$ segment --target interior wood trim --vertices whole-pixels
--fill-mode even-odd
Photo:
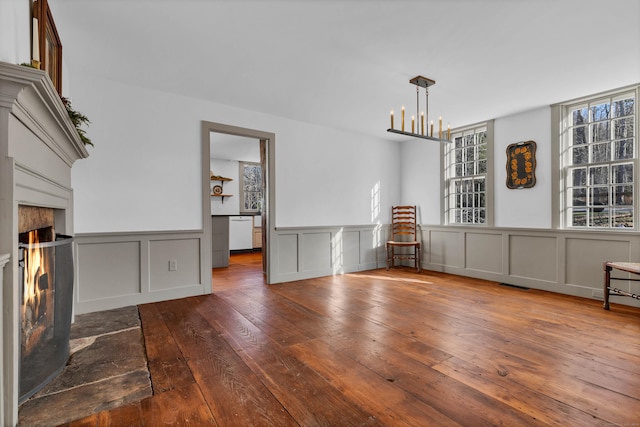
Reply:
[[[263,176],[266,181],[264,205],[262,213],[263,229],[263,242],[267,242],[262,247],[265,266],[265,273],[268,285],[272,283],[273,268],[272,257],[277,248],[271,238],[271,234],[276,223],[275,200],[276,195],[275,180],[275,133],[240,127],[216,122],[202,121],[201,126],[202,150],[202,188],[203,210],[203,226],[205,233],[205,241],[203,248],[206,254],[203,264],[203,272],[211,269],[211,212],[210,203],[206,202],[210,199],[209,189],[210,175],[210,132],[254,138],[264,142],[265,148],[261,155],[261,163],[266,166],[263,171]]]
[[[40,69],[46,71],[50,78],[59,95],[62,96],[62,44],[55,23],[52,13],[47,0],[35,0],[33,4],[33,16],[38,19],[39,26],[38,30],[40,65]],[[47,48],[48,34],[50,37],[52,51],[48,52]]]

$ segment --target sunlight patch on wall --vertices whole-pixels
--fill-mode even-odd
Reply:
[[[343,256],[343,230],[342,228],[332,236],[332,262],[333,274],[340,274],[344,273]]]
[[[380,181],[378,181],[371,190],[371,221],[374,222],[379,221],[381,208],[380,205],[381,196],[380,195]]]
[[[381,246],[382,244],[382,226],[379,222],[374,228],[372,232],[372,246],[373,248],[377,248]]]
[[[380,246],[382,241],[381,236],[381,231],[382,227],[380,222],[381,204],[381,184],[378,180],[371,190],[371,219],[372,223],[377,223],[372,233],[372,247],[376,248]]]

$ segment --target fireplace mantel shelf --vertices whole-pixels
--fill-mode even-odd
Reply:
[[[0,107],[5,107],[11,109],[14,116],[29,128],[36,132],[41,132],[40,138],[70,166],[77,160],[88,157],[89,153],[80,139],[74,126],[69,117],[65,107],[46,72],[29,67],[16,65],[0,62]],[[66,141],[62,145],[61,141]]]

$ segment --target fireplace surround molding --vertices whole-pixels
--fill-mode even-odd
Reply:
[[[54,208],[56,232],[73,236],[73,191],[71,187],[71,168],[75,161],[88,157],[88,153],[78,135],[56,90],[45,72],[27,67],[0,62],[0,254],[5,267],[0,269],[1,281],[0,304],[2,308],[2,352],[0,356],[0,419],[3,426],[15,426],[18,419],[19,358],[20,344],[19,330],[20,314],[20,291],[18,263],[18,205]]]

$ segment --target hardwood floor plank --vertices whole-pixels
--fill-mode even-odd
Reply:
[[[64,427],[140,427],[144,425],[140,403],[137,403],[105,411],[100,412],[84,418],[64,425]]]
[[[624,386],[626,381],[616,381],[635,377],[637,382],[637,373],[640,368],[640,361],[635,354],[640,348],[637,344],[637,337],[634,345],[625,346],[621,349],[618,341],[615,349],[606,345],[597,345],[598,338],[594,332],[601,335],[601,330],[591,328],[578,331],[584,325],[570,320],[561,320],[547,321],[540,318],[545,316],[556,319],[561,319],[562,313],[551,310],[541,311],[540,305],[528,305],[526,300],[520,300],[514,310],[522,314],[516,318],[497,312],[497,307],[492,308],[492,320],[480,309],[474,309],[474,320],[483,319],[482,327],[477,328],[476,336],[482,336],[489,349],[500,348],[500,342],[486,341],[486,337],[491,337],[487,330],[495,331],[502,337],[506,338],[504,348],[506,352],[542,366],[548,366],[551,359],[554,365],[564,362],[563,371],[571,377],[575,376],[587,382],[600,384],[604,382],[623,385],[610,389],[637,398],[637,391]],[[454,322],[455,330],[468,329],[466,318],[458,316]],[[525,307],[536,306],[537,315],[531,317],[524,315],[534,311]],[[448,315],[454,316],[455,311],[448,310]],[[449,301],[444,301],[442,306],[450,306]],[[607,326],[603,318],[599,325]],[[616,336],[624,341],[623,333]],[[429,311],[437,310],[435,303]],[[450,330],[445,333],[450,336]],[[496,356],[490,358],[496,360]]]
[[[577,408],[564,397],[561,400],[548,395],[545,388],[538,390],[533,389],[528,381],[524,385],[502,368],[498,370],[486,370],[472,363],[456,358],[452,358],[432,368],[449,377],[454,378],[461,382],[520,410],[534,417],[547,425],[560,427],[567,426],[616,425],[622,424],[608,422],[599,417]],[[602,403],[609,406],[612,402],[608,401]]]
[[[151,304],[139,305],[139,310],[143,331],[145,335],[145,345],[147,354],[148,366],[152,382],[153,389],[155,394],[188,386],[195,382],[192,374],[188,367],[184,358],[177,346],[174,339],[166,325],[159,310],[159,306]]]
[[[542,425],[537,411],[530,413],[522,412],[520,408],[505,401],[496,402],[491,394],[486,394],[481,390],[460,382],[408,357],[402,352],[374,343],[363,342],[356,351],[348,352],[354,359],[363,365],[390,380],[403,389],[415,395],[421,400],[438,410],[450,418],[464,425],[496,425],[500,424],[511,425]],[[462,412],[458,409],[462,407],[466,409]]]
[[[306,319],[295,315],[295,322],[287,322],[288,327],[294,332],[299,330],[305,333],[313,331],[308,338],[327,338],[336,349],[340,347],[348,348],[356,340],[362,336],[366,336],[394,348],[400,348],[409,354],[413,354],[416,358],[424,363],[433,364],[452,356],[451,355],[414,339],[407,341],[407,335],[399,333],[381,324],[373,322],[357,314],[362,309],[356,309],[353,314],[350,310],[345,310],[338,316],[333,316],[329,319],[320,317],[314,312]],[[250,310],[258,304],[264,304],[259,311],[265,314],[263,318],[258,316],[260,322],[267,324],[281,321],[279,314],[291,318],[289,307],[294,305],[303,309],[300,305],[309,305],[308,300],[315,300],[315,296],[311,297],[304,292],[295,297],[285,292],[281,293],[277,289],[263,297],[256,294],[250,294],[251,306],[238,307],[238,299],[226,293],[220,297],[239,311],[245,316],[256,318],[256,313]],[[279,295],[286,296],[284,301]],[[267,306],[272,310],[266,310]]]
[[[389,377],[384,377],[362,365],[342,352],[337,352],[323,340],[319,339],[291,346],[289,350],[299,359],[318,372],[349,398],[373,414],[386,425],[395,425],[400,424],[414,426],[434,425],[443,426],[460,424],[430,405],[418,399],[413,395],[395,384],[393,379]]]
[[[141,403],[141,410],[144,421],[144,425],[153,426],[220,426],[215,421],[203,397],[197,384],[193,384],[182,388],[165,392],[144,400]]]
[[[193,309],[197,305],[194,298],[171,302],[171,309],[162,304],[163,316],[190,368],[217,422],[221,425],[265,425],[289,426],[297,425],[285,409],[221,337],[218,331]]]
[[[363,332],[355,327],[351,329],[343,323],[334,318],[321,317],[297,305],[297,310],[290,308],[296,305],[288,301],[280,301],[284,304],[280,304],[273,302],[268,302],[269,306],[273,305],[276,310],[284,316],[282,319],[272,315],[253,323],[269,335],[273,339],[283,345],[289,345],[317,338],[331,336],[336,346],[341,342],[343,346],[349,346],[353,338]],[[283,329],[288,322],[289,328],[283,337],[272,330],[272,326],[279,323]],[[292,334],[296,334],[297,340],[285,339]],[[243,310],[241,314],[251,316],[251,313],[247,313]]]
[[[618,393],[611,395],[623,405],[633,405],[638,403],[637,388],[629,387],[629,379],[632,384],[638,384],[640,380],[635,373],[630,373],[615,367],[615,359],[607,364],[598,364],[578,353],[573,346],[580,346],[580,336],[562,337],[562,342],[555,342],[548,334],[530,337],[515,329],[506,329],[500,326],[503,320],[499,315],[494,324],[484,324],[480,327],[458,318],[440,318],[430,330],[422,327],[413,327],[412,335],[423,342],[437,341],[446,342],[446,351],[466,361],[483,361],[487,370],[505,375],[510,371],[523,376],[521,382],[534,389],[556,398],[576,394],[571,404],[586,411],[602,402],[601,397],[603,387]],[[401,312],[374,316],[379,322],[383,315],[387,323],[403,328],[407,325],[422,326],[411,314],[411,309],[407,308]],[[584,398],[585,393],[593,397],[589,399]],[[450,316],[456,316],[453,310]]]
[[[336,426],[340,425],[367,426],[380,425],[379,421],[371,414],[363,410],[356,404],[348,400],[341,392],[330,385],[323,377],[290,354],[286,349],[270,338],[240,314],[225,304],[218,297],[212,296],[208,300],[216,304],[214,309],[202,310],[202,314],[211,324],[215,324],[247,364],[262,380],[267,387],[301,426]]]
[[[309,328],[298,327],[310,318],[314,319],[317,315],[306,310],[301,307],[288,304],[280,298],[269,298],[272,292],[247,292],[243,289],[237,292],[226,291],[217,294],[225,303],[232,307],[267,334],[275,341],[283,345],[288,345],[316,338],[320,332],[314,327],[315,320],[308,322]]]

